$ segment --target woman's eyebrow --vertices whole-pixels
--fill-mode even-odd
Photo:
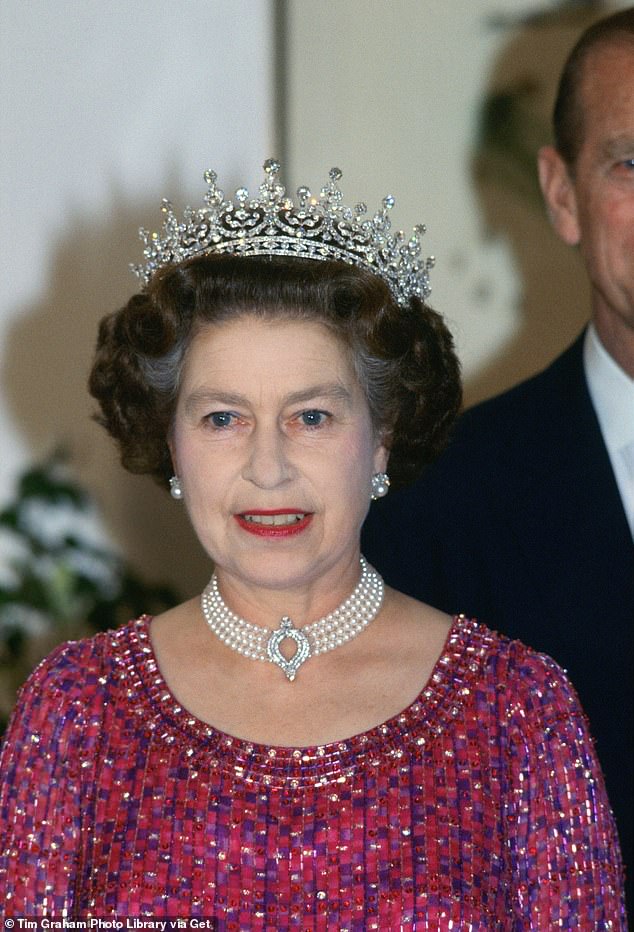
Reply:
[[[244,406],[248,405],[248,401],[247,397],[239,393],[225,391],[220,389],[202,388],[194,391],[186,398],[184,405],[184,409],[187,414],[212,404],[220,404],[230,406]]]
[[[240,393],[210,388],[202,388],[194,391],[187,397],[184,406],[185,413],[189,414],[211,404],[218,404],[242,407],[250,405],[248,397]],[[296,404],[305,402],[315,398],[325,398],[341,402],[348,406],[352,403],[352,394],[341,382],[334,382],[321,383],[287,394],[283,400],[284,404]]]
[[[326,398],[342,402],[347,405],[351,404],[352,398],[351,392],[340,382],[330,382],[319,384],[291,393],[285,397],[285,404],[293,404],[305,402],[315,398]]]

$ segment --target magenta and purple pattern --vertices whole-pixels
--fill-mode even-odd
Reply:
[[[419,930],[623,930],[622,871],[615,829],[584,715],[565,676],[552,661],[461,616],[456,618],[430,680],[410,707],[383,724],[345,741],[309,748],[268,747],[233,738],[198,720],[177,704],[158,669],[149,638],[150,617],[143,617],[118,630],[61,646],[35,671],[24,688],[4,745],[0,774],[0,901],[5,916],[106,917],[214,917],[220,930]]]

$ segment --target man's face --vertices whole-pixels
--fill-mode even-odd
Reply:
[[[577,240],[591,280],[595,316],[615,315],[634,330],[634,40],[596,49],[586,58],[580,91],[584,117],[584,137],[574,170],[573,187],[576,212]]]
[[[600,332],[619,333],[627,339],[634,338],[634,41],[625,37],[611,44],[594,48],[585,58],[579,91],[579,100],[583,114],[583,139],[576,163],[570,171],[555,149],[548,147],[540,152],[540,180],[556,231],[570,245],[578,245],[586,266],[592,287],[594,319]]]

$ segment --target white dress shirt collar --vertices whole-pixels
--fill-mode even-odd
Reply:
[[[633,537],[634,533],[634,380],[620,367],[603,346],[592,322],[587,329],[584,342],[584,368],[589,391],[613,469]]]

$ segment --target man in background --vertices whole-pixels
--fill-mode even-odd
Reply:
[[[589,717],[617,821],[628,874],[628,898],[632,903],[634,748],[633,722],[634,536],[634,7],[591,25],[573,49],[562,73],[554,113],[555,145],[541,149],[538,160],[540,182],[552,224],[565,243],[579,248],[591,283],[591,322],[573,345],[540,374],[497,397],[472,408],[462,416],[449,449],[412,489],[394,493],[374,505],[364,534],[364,551],[390,584],[450,613],[463,612],[552,656],[568,671]],[[555,291],[552,313],[557,314]]]

